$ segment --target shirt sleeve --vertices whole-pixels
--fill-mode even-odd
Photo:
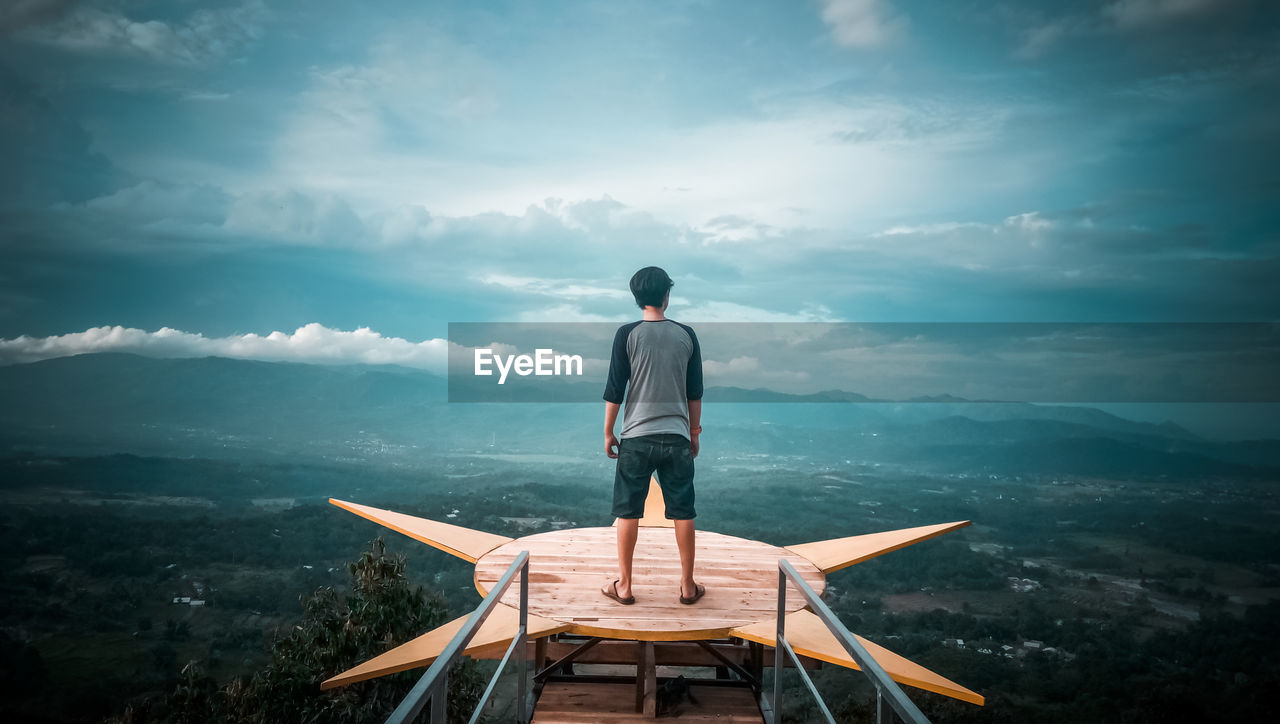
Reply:
[[[692,352],[689,359],[686,375],[686,396],[688,400],[700,400],[703,396],[703,382],[702,361],[699,342],[692,328],[685,327],[692,341]]]
[[[622,404],[625,390],[631,375],[630,359],[627,350],[627,340],[632,325],[625,325],[617,330],[613,344],[609,370],[603,397],[605,401],[617,404]]]

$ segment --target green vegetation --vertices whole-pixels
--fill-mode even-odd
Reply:
[[[341,495],[367,503],[512,536],[549,529],[553,523],[608,525],[604,465],[477,459],[450,475],[339,462],[298,465],[110,456],[102,459],[27,455],[3,459],[0,562],[10,574],[0,579],[0,679],[11,693],[0,706],[5,721],[182,721],[379,720],[415,677],[414,672],[321,694],[318,682],[476,605],[470,564],[390,533],[404,560],[375,547],[354,568],[379,573],[363,583],[346,564],[381,528],[321,502],[331,487],[344,486]],[[699,524],[706,529],[782,544],[968,518],[975,526],[837,572],[829,578],[828,601],[851,629],[986,695],[982,709],[919,691],[911,694],[937,721],[1216,721],[1257,719],[1277,703],[1277,570],[1276,496],[1270,485],[1246,480],[1191,484],[1068,476],[1054,478],[938,475],[858,464],[820,465],[779,455],[759,467],[710,456],[699,471]],[[818,684],[843,721],[857,721],[874,699],[857,673],[830,667],[817,673]],[[786,712],[798,722],[815,713],[798,681],[791,680]],[[356,614],[370,600],[387,615]],[[203,600],[203,607],[173,602],[176,597]],[[1016,591],[1009,578],[1035,582]]]
[[[252,674],[236,677],[221,687],[193,661],[183,668],[175,686],[165,695],[143,698],[109,721],[113,724],[142,724],[153,721],[180,724],[213,721],[265,724],[289,721],[328,722],[378,722],[403,699],[418,677],[411,671],[329,691],[318,690],[321,682],[447,621],[444,599],[407,584],[404,557],[388,555],[381,537],[349,567],[352,591],[344,596],[331,587],[322,587],[304,601],[302,619],[288,634],[273,641],[268,663]],[[466,721],[483,687],[476,663],[463,660],[450,673],[449,721]]]

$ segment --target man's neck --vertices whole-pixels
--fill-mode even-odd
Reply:
[[[645,321],[661,321],[665,319],[663,311],[661,308],[650,306],[643,307],[643,314],[642,319]]]

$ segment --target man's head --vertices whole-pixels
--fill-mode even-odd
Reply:
[[[655,266],[649,266],[641,269],[634,274],[630,281],[630,288],[637,304],[642,309],[647,306],[665,308],[664,302],[669,291],[674,283],[663,269]]]

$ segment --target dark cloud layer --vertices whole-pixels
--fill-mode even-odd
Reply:
[[[1279,28],[1274,3],[1117,0],[1002,9],[890,2],[893,31],[863,44],[851,28],[806,6],[736,13],[730,4],[651,14],[629,44],[565,40],[556,17],[605,33],[626,28],[625,12],[564,6],[520,20],[459,5],[422,19],[409,5],[351,17],[352,8],[305,14],[238,1],[197,7],[148,4],[21,2],[0,13],[0,146],[6,162],[0,170],[0,336],[63,334],[102,325],[165,326],[213,334],[295,328],[312,322],[421,339],[440,335],[450,319],[611,318],[631,315],[625,280],[638,266],[661,263],[677,276],[677,309],[690,320],[1270,321],[1280,306],[1280,166]],[[674,181],[651,195],[619,193],[633,178],[704,152],[722,191]],[[745,181],[761,169],[815,193],[780,212]],[[507,185],[531,191],[512,202],[456,210],[441,189],[472,184],[481,198],[510,193]],[[591,156],[625,149],[641,146],[617,168],[590,166]],[[858,206],[881,186],[895,189],[880,206]],[[118,29],[147,29],[140,44],[123,44]],[[403,197],[379,196],[383,175]],[[572,84],[575,66],[596,86]],[[866,163],[847,170],[828,157]],[[740,132],[749,142],[718,146]]]

